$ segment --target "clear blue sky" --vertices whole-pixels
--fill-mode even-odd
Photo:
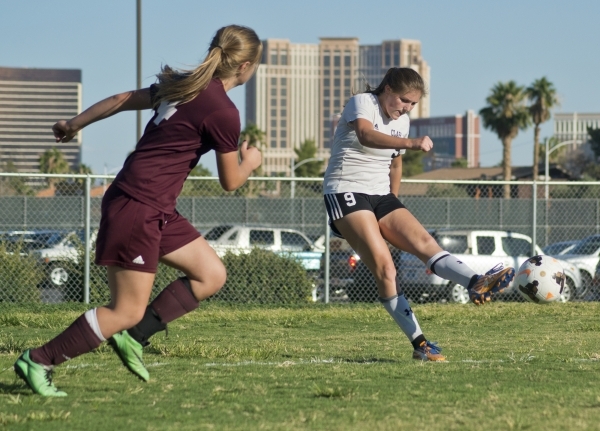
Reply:
[[[582,0],[506,0],[499,2],[475,0],[392,2],[327,1],[307,0],[295,2],[268,0],[248,1],[202,2],[194,0],[142,0],[143,84],[150,85],[162,64],[180,67],[195,65],[204,58],[209,41],[220,26],[234,23],[246,25],[255,29],[261,38],[286,38],[295,43],[318,43],[319,37],[357,37],[365,44],[400,38],[421,40],[423,57],[431,66],[431,112],[433,116],[452,115],[482,108],[490,89],[496,82],[514,80],[523,86],[545,75],[557,88],[561,103],[557,112],[600,112],[600,0]],[[136,88],[135,0],[80,1],[76,0],[0,1],[0,67],[74,68],[83,70],[83,108],[111,94]],[[83,131],[83,162],[91,166],[96,173],[118,168],[135,145],[135,113],[124,113],[90,126]],[[501,160],[501,145],[494,133],[483,131],[481,143],[481,166],[496,166]],[[533,131],[520,132],[513,144],[513,165],[531,164]],[[244,91],[242,86],[229,93],[244,119]],[[552,135],[551,121],[542,129],[542,137]],[[214,171],[214,157],[200,161]],[[144,124],[151,116],[144,113]]]

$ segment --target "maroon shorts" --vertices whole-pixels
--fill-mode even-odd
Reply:
[[[193,241],[201,235],[188,221],[176,211],[172,214],[164,213],[132,198],[116,186],[110,186],[103,198],[100,225],[96,243],[96,264],[106,266],[119,266],[125,268],[144,272],[155,273],[157,269],[159,258],[176,250]]]

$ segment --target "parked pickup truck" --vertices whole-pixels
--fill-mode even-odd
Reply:
[[[505,267],[512,266],[517,270],[524,261],[531,256],[531,238],[527,235],[506,231],[480,230],[439,230],[431,233],[443,249],[448,251],[477,272],[482,274],[486,272],[497,264],[502,263]],[[423,298],[446,298],[449,302],[465,303],[469,301],[467,290],[464,286],[452,283],[430,272],[419,259],[409,253],[403,253],[398,274],[402,287],[410,291],[418,291]],[[574,264],[558,259],[564,268],[566,279],[565,288],[561,297],[561,301],[570,301],[576,298],[583,288],[581,275],[579,270]],[[499,297],[510,297],[518,295],[513,282]],[[544,254],[536,244],[535,254]]]
[[[323,250],[317,247],[301,232],[291,229],[241,225],[218,225],[205,232],[203,236],[220,257],[229,252],[237,254],[249,252],[256,247],[272,251],[278,254],[294,256],[307,271],[319,271]]]

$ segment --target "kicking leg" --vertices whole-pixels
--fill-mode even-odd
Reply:
[[[469,291],[471,300],[478,305],[490,301],[493,293],[500,292],[507,287],[514,277],[514,268],[495,267],[483,275],[478,274],[467,265],[448,252],[443,250],[412,214],[407,209],[403,208],[394,211],[379,220],[379,223],[383,237],[396,247],[415,255],[426,264],[427,268],[437,275],[443,278],[466,287]]]

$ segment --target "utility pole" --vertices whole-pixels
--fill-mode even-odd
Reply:
[[[136,0],[136,30],[137,39],[136,46],[137,68],[137,78],[136,87],[138,90],[141,89],[142,82],[141,71],[142,67],[141,38],[141,0]],[[139,109],[136,112],[137,125],[136,144],[140,140],[141,136],[142,128],[142,113]]]

